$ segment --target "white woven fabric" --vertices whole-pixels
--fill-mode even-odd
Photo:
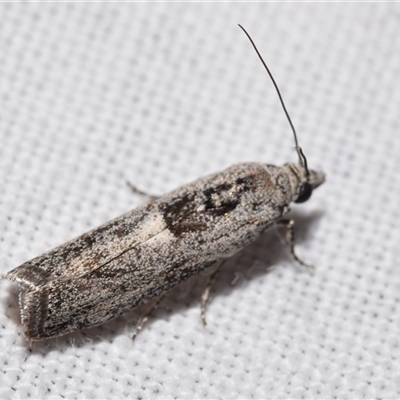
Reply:
[[[398,226],[400,131],[399,115],[400,103],[400,5],[391,3],[235,3],[62,3],[10,4],[0,4],[0,274],[139,205],[142,199],[131,193],[124,181],[128,180],[156,195],[239,161],[263,161],[279,165],[296,159],[292,135],[271,82],[248,41],[236,24],[241,22],[253,36],[279,84],[311,167],[327,172],[327,181],[306,204],[294,206],[291,215],[296,221],[298,255],[317,267],[314,276],[296,268],[288,256],[288,250],[278,233],[273,230],[229,261],[217,278],[207,312],[209,326],[202,328],[199,305],[207,274],[195,278],[171,292],[134,343],[129,339],[141,310],[134,311],[100,327],[30,346],[23,338],[14,284],[2,283],[0,293],[0,398],[233,398],[400,398],[400,234]]]

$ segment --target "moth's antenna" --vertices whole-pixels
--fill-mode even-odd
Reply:
[[[308,177],[309,173],[307,166],[307,160],[301,148],[298,144],[297,134],[288,112],[285,105],[281,94],[277,84],[270,71],[266,63],[262,57],[259,51],[251,37],[248,32],[244,29],[242,25],[238,24],[239,27],[241,28],[248,38],[266,70],[268,72],[270,79],[271,79],[276,90],[282,106],[285,113],[294,135],[295,145],[299,158],[300,162],[306,171]]]

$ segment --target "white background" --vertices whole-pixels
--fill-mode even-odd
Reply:
[[[208,310],[208,328],[201,326],[199,304],[206,280],[206,273],[173,290],[134,343],[129,339],[140,312],[134,311],[100,327],[31,346],[22,337],[15,286],[4,282],[0,291],[0,398],[302,398],[398,398],[400,394],[400,235],[398,226],[400,130],[400,5],[391,3],[134,3],[51,3],[21,4],[0,4],[0,274],[139,205],[142,200],[126,187],[127,179],[150,193],[161,194],[198,177],[241,161],[261,161],[278,165],[297,160],[291,132],[271,82],[237,23],[243,24],[253,36],[281,88],[311,168],[325,170],[328,179],[306,204],[294,206],[291,215],[296,221],[298,255],[317,267],[313,276],[294,266],[279,233],[273,230],[229,261],[216,280]]]

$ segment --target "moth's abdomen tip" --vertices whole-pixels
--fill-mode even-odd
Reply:
[[[20,291],[20,304],[21,322],[24,328],[24,334],[27,339],[34,341],[41,340],[46,338],[45,325],[49,310],[49,289],[45,286],[38,289],[29,289]]]
[[[48,278],[48,274],[46,271],[39,267],[26,263],[10,271],[1,277],[1,279],[6,279],[20,283],[30,287],[36,288],[42,286],[47,282]]]

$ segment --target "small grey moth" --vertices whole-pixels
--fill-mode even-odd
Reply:
[[[247,32],[239,25],[248,37],[272,80],[293,130],[299,162],[278,166],[255,162],[240,163],[187,184],[157,198],[153,198],[145,204],[6,273],[3,278],[19,282],[19,307],[25,336],[32,341],[47,339],[101,324],[131,309],[156,298],[203,269],[231,256],[255,240],[267,229],[276,223],[287,226],[287,239],[294,259],[303,264],[295,255],[293,241],[293,221],[280,219],[289,211],[290,202],[300,203],[308,200],[313,190],[325,181],[324,172],[308,170],[306,158],[297,143],[296,133],[287,112],[278,88],[268,68]]]

